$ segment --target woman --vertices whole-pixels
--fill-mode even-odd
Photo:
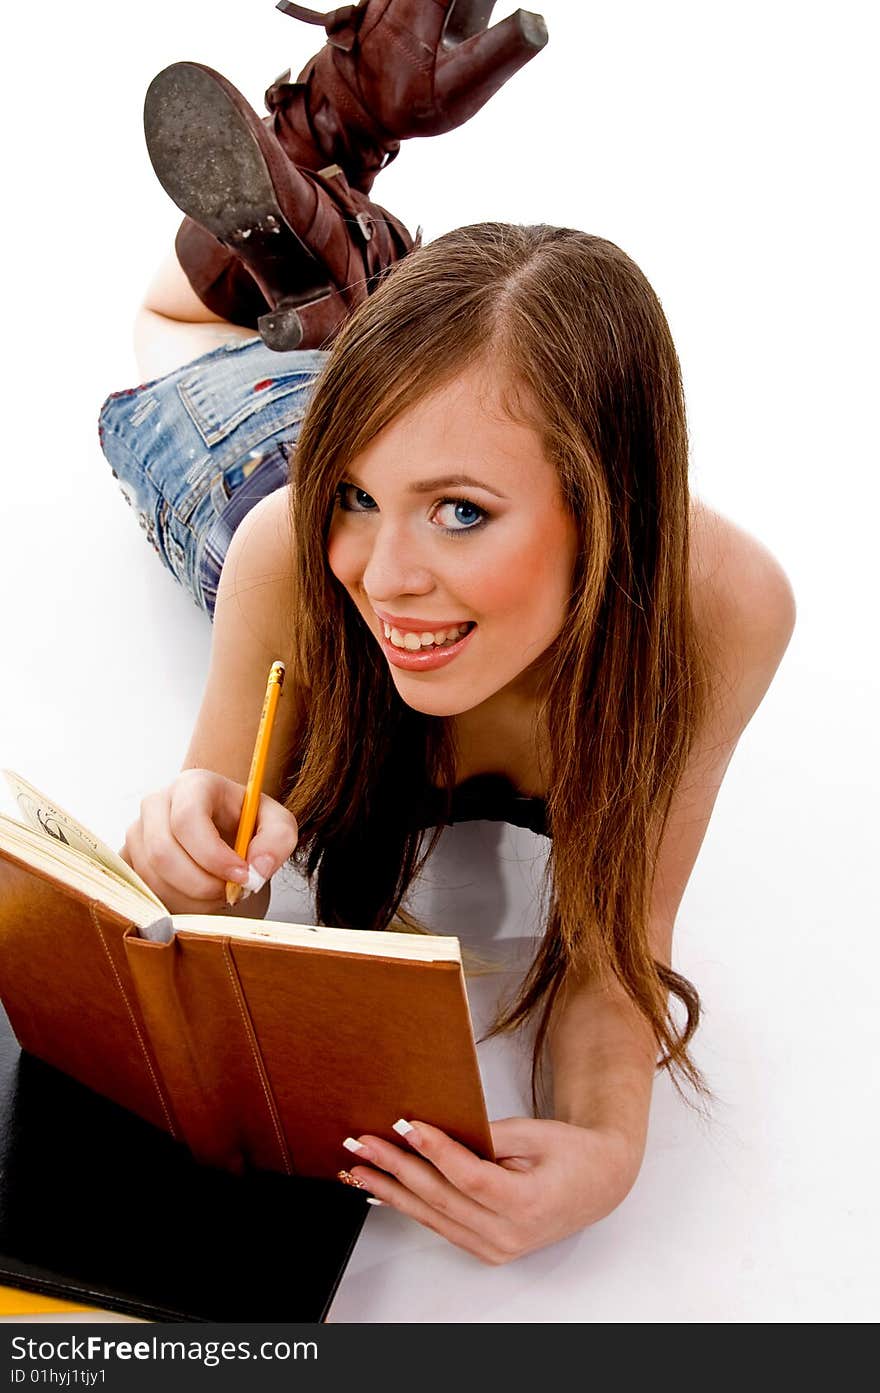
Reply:
[[[109,399],[101,416],[106,448],[167,563],[209,609],[211,570],[221,552],[208,686],[181,776],[144,800],[122,853],[174,911],[223,912],[226,879],[259,885],[244,909],[265,914],[271,874],[293,854],[315,879],[319,918],[354,928],[387,927],[445,822],[485,811],[538,825],[543,812],[550,841],[547,923],[531,969],[498,1030],[537,1016],[536,1061],[551,1066],[550,1117],[505,1119],[492,1125],[497,1163],[484,1162],[421,1119],[400,1119],[401,1147],[374,1137],[339,1139],[357,1158],[350,1175],[372,1194],[492,1264],[548,1244],[605,1216],[629,1193],[640,1168],[657,1057],[676,1079],[703,1086],[688,1049],[698,1018],[698,993],[669,967],[674,919],[734,746],[769,685],[792,632],[795,608],[786,575],[762,546],[688,496],[685,415],[678,363],[660,303],[636,266],[612,243],[565,229],[484,224],[450,233],[405,257],[343,326],[330,353],[276,353],[222,323],[206,331],[206,310],[176,269],[142,330],[141,350],[164,349],[156,335],[216,332],[226,344],[148,387]],[[268,662],[281,655],[290,663],[286,698],[247,864],[231,852]],[[291,453],[290,480],[235,517],[235,505],[272,458]],[[686,1010],[683,1025],[669,1006],[669,992]]]

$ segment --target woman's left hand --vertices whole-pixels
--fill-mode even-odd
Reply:
[[[405,1136],[406,1148],[366,1134],[357,1139],[362,1145],[349,1171],[372,1195],[492,1265],[504,1263],[567,1236],[604,1217],[620,1203],[634,1183],[641,1158],[623,1135],[550,1120],[510,1118],[490,1124],[497,1162],[486,1161],[433,1126],[414,1120]]]

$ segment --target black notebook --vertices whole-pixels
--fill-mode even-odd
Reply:
[[[0,1283],[156,1321],[322,1322],[368,1212],[364,1195],[339,1183],[256,1171],[238,1177],[194,1163],[187,1149],[157,1129],[20,1050],[0,1008]]]

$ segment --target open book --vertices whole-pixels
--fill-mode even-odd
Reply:
[[[198,1160],[235,1171],[251,1167],[312,1176],[334,1176],[350,1157],[342,1147],[343,1137],[368,1132],[399,1142],[392,1122],[412,1116],[433,1123],[485,1157],[493,1156],[457,938],[304,926],[219,915],[173,915],[128,864],[71,816],[17,775],[3,770],[25,821],[0,815],[0,995],[21,1047],[184,1141]]]

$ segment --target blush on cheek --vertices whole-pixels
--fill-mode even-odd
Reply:
[[[570,596],[577,549],[577,537],[571,521],[565,516],[544,517],[524,545],[516,549],[515,564],[492,572],[481,587],[480,609],[487,617],[494,613],[516,628],[518,640],[524,645],[528,663],[534,661],[556,638],[564,623]]]
[[[479,597],[478,609],[488,617],[494,615],[512,617],[517,614],[534,616],[542,609],[557,609],[556,586],[554,582],[557,565],[554,539],[539,536],[526,547],[518,547],[503,564],[494,566],[481,574],[476,592]]]

